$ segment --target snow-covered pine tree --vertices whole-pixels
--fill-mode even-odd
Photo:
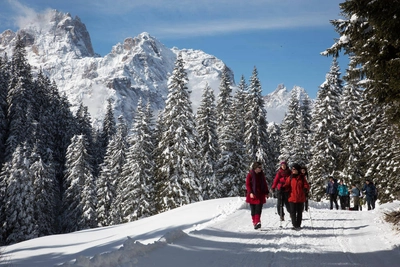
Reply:
[[[31,68],[26,58],[26,53],[24,43],[19,34],[13,51],[11,62],[11,69],[9,87],[8,86],[7,104],[8,134],[6,137],[6,153],[5,151],[6,160],[10,159],[10,158],[17,146],[23,143],[32,136],[32,119],[27,117],[32,115],[32,106],[30,101],[33,99],[32,94],[33,81],[31,72]]]
[[[292,161],[302,165],[307,165],[311,157],[311,152],[310,150],[311,146],[310,142],[311,130],[310,131],[311,123],[311,118],[310,101],[308,95],[304,95],[300,94],[298,104],[299,102],[299,108],[297,116],[297,123],[298,125],[295,134],[294,142],[293,147],[293,156]]]
[[[340,97],[342,93],[342,81],[340,77],[340,69],[336,58],[334,58],[329,72],[327,73],[325,82],[320,86],[312,115],[312,126],[311,128],[313,132],[311,144],[311,149],[312,157],[310,161],[309,174],[313,187],[311,188],[313,197],[319,201],[324,194],[328,175],[338,176],[338,162],[339,155],[341,148],[339,133],[339,123],[342,118],[340,107]]]
[[[184,64],[181,53],[179,54],[176,61],[173,73],[168,82],[168,88],[169,90],[163,115],[163,129],[158,146],[159,153],[157,179],[157,211],[160,212],[178,207],[187,204],[202,200],[200,183],[198,175],[199,146],[197,133],[190,98],[190,92],[187,86],[188,81],[188,77],[184,68]]]
[[[96,166],[100,166],[103,163],[105,154],[106,154],[107,147],[112,137],[116,132],[116,122],[114,116],[114,114],[111,97],[107,101],[107,107],[105,115],[103,122],[103,126],[102,128],[97,135],[96,142],[96,152],[95,156]]]
[[[126,162],[126,154],[128,149],[128,145],[126,141],[127,131],[127,126],[122,116],[118,117],[117,131],[111,138],[109,142],[99,176],[96,182],[97,188],[97,209],[98,223],[103,226],[120,223],[120,216],[119,212],[121,203],[117,202],[117,196],[122,192],[118,192],[119,184],[121,181],[121,175],[123,167]]]
[[[33,183],[34,205],[35,219],[38,229],[38,236],[43,236],[56,233],[58,228],[56,219],[58,214],[57,214],[58,194],[57,195],[58,186],[55,175],[55,171],[51,163],[47,164],[44,162],[37,151],[37,147],[35,146],[32,153],[31,158],[30,172],[32,176]],[[49,158],[49,162],[53,162],[51,156]]]
[[[12,160],[4,165],[1,176],[3,181],[6,183],[6,189],[4,199],[4,220],[2,223],[1,231],[6,244],[11,244],[34,238],[39,236],[37,222],[35,219],[35,201],[33,189],[33,183],[32,176],[29,169],[29,154],[30,156],[29,148],[26,143],[21,146],[18,146],[12,155]]]
[[[255,66],[250,79],[249,90],[246,101],[245,134],[246,154],[249,158],[246,162],[251,163],[255,161],[261,162],[264,171],[267,178],[268,182],[272,182],[275,167],[269,145],[268,134],[267,130],[268,126],[267,117],[267,113],[262,95],[262,90],[260,82],[258,78],[258,72]]]
[[[88,110],[88,107],[83,105],[83,103],[80,103],[80,104],[77,111],[75,116],[77,129],[74,130],[76,130],[75,135],[84,135],[87,143],[87,147],[86,148],[91,157],[91,167],[94,175],[95,171],[95,161],[94,157],[95,151],[94,145],[95,147],[93,135],[94,132],[92,126],[91,120],[91,116]]]
[[[152,113],[150,109],[149,102],[145,110],[140,97],[138,102],[137,109],[132,128],[128,137],[128,149],[126,157],[126,161],[124,165],[119,186],[116,206],[118,206],[121,213],[121,222],[128,222],[153,215],[155,214],[154,192],[155,166],[153,155],[155,145],[152,130]]]
[[[230,112],[232,109],[232,105],[233,101],[232,96],[232,91],[231,82],[229,78],[228,71],[228,69],[225,65],[221,76],[221,81],[219,87],[219,91],[216,108],[217,124],[217,129],[218,137],[219,135],[220,137],[222,129],[226,126],[223,125],[225,124]]]
[[[291,93],[288,107],[282,122],[281,127],[281,147],[280,151],[281,151],[279,158],[285,159],[290,163],[298,163],[299,155],[297,155],[298,149],[295,149],[295,146],[297,146],[296,138],[298,134],[299,128],[300,102],[299,104],[298,92],[292,89]]]
[[[230,112],[226,118],[223,129],[221,129],[221,134],[219,138],[221,152],[217,168],[217,177],[221,184],[222,197],[244,196],[244,181],[246,174],[246,166],[243,157],[245,151],[242,140],[237,140],[236,130],[238,129],[236,117],[236,112]]]
[[[200,147],[201,169],[200,167],[202,180],[201,184],[203,195],[203,199],[214,199],[220,197],[220,184],[216,177],[216,172],[217,164],[220,153],[217,130],[216,114],[215,97],[213,89],[206,82],[206,84],[203,90],[201,102],[197,110],[197,114],[196,118],[197,124],[197,130],[199,138]]]
[[[364,178],[373,181],[379,192],[378,200],[383,203],[391,201],[400,197],[400,187],[398,181],[398,177],[397,173],[400,167],[400,143],[399,141],[400,131],[397,125],[391,123],[389,119],[385,114],[386,110],[380,105],[375,104],[365,100],[362,106],[362,114],[364,115],[362,119],[365,130],[364,140],[362,143],[365,148],[365,173]],[[364,181],[361,181],[361,187],[362,185]]]
[[[347,185],[351,184],[353,182],[360,182],[364,175],[363,171],[364,167],[363,157],[365,156],[364,147],[362,141],[365,133],[361,118],[361,110],[363,99],[363,93],[357,84],[357,80],[351,79],[349,77],[345,76],[347,83],[343,88],[343,93],[340,99],[340,107],[343,118],[339,123],[340,138],[340,142],[342,145],[342,150],[339,156],[340,166],[343,166],[340,170],[339,178],[344,180]]]
[[[0,163],[1,165],[4,161],[5,145],[5,141],[7,129],[7,98],[8,86],[10,77],[9,68],[9,63],[7,58],[6,57],[4,58],[0,56]]]
[[[95,189],[95,184],[91,162],[93,162],[92,157],[88,152],[88,142],[85,135],[75,135],[72,139],[67,151],[66,159],[67,157],[64,184],[64,191],[62,203],[62,211],[61,220],[63,232],[71,232],[89,228],[93,228],[97,226],[96,204],[97,201]]]

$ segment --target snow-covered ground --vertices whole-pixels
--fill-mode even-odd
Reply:
[[[400,202],[380,205],[373,211],[345,211],[329,210],[326,203],[310,203],[311,209],[303,214],[303,229],[299,231],[292,230],[289,221],[282,222],[282,229],[275,209],[276,199],[268,199],[262,214],[262,228],[256,231],[252,228],[249,209],[243,198],[225,198],[216,200],[205,201],[185,206],[145,219],[116,226],[87,230],[68,234],[48,236],[1,248],[3,256],[0,266],[27,267],[43,267],[59,265],[66,266],[99,266],[103,267],[152,266],[174,267],[185,266],[228,266],[292,266],[308,267],[316,266],[400,266],[400,234],[395,232],[390,225],[383,220],[383,213],[400,208]]]

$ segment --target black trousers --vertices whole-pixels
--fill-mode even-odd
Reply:
[[[280,217],[281,216],[285,216],[284,207],[286,207],[286,210],[290,213],[288,206],[288,193],[280,191],[278,191],[277,194],[277,211]]]
[[[257,215],[255,214],[261,215],[263,204],[250,204],[251,214],[251,216]]]
[[[340,204],[342,210],[343,210],[347,209],[345,208],[350,206],[349,203],[349,196],[339,196]]]
[[[289,202],[290,211],[291,219],[293,227],[297,227],[296,228],[301,226],[302,218],[302,213],[304,208],[304,204],[303,202],[297,203]]]
[[[330,198],[330,209],[333,209],[333,203],[335,203],[336,209],[338,209],[337,196],[337,194],[329,194]]]

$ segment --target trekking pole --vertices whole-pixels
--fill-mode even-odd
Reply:
[[[280,204],[279,211],[280,209],[280,214],[277,215],[279,215],[280,227],[281,229],[282,227],[282,221],[281,217],[282,219],[283,209],[283,195],[281,191],[280,198]]]
[[[311,227],[312,231],[314,228],[313,227],[313,223],[310,209],[310,206],[308,206],[309,220],[310,218]]]

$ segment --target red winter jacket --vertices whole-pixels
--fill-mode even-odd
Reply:
[[[285,186],[284,184],[284,189],[289,190],[290,194],[289,192],[288,202],[299,203],[304,202],[306,201],[305,190],[308,192],[310,188],[310,187],[303,174],[299,174],[298,176],[292,176],[291,178],[290,174],[286,179]]]
[[[246,202],[250,204],[262,204],[266,203],[266,197],[268,197],[268,193],[269,191],[265,176],[263,172],[261,170],[261,172],[257,174],[254,170],[249,170],[251,171],[247,174],[246,181],[246,187],[247,191],[246,198]],[[255,197],[254,198],[250,198],[250,193],[253,193]]]
[[[279,168],[278,172],[277,172],[272,185],[271,187],[274,191],[274,189],[281,190],[281,187],[285,184],[286,180],[286,177],[290,175],[291,173],[291,172],[288,167],[285,170],[281,168]]]

